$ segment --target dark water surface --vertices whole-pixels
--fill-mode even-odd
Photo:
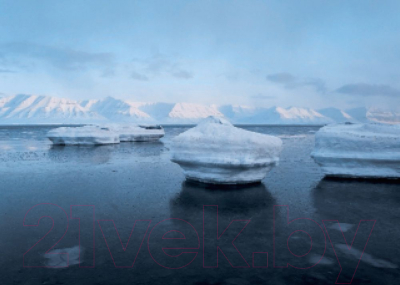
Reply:
[[[166,137],[156,143],[125,143],[117,145],[93,147],[52,147],[45,135],[50,127],[0,127],[0,212],[1,216],[0,257],[1,284],[268,284],[334,284],[341,273],[337,282],[357,284],[397,284],[400,279],[400,245],[400,184],[395,181],[336,180],[324,179],[320,169],[309,156],[314,144],[314,134],[318,127],[259,127],[244,127],[253,131],[280,136],[284,143],[280,164],[269,173],[262,183],[233,189],[210,187],[186,182],[179,166],[169,161],[170,139],[188,128],[166,127]],[[289,219],[285,207],[273,205],[288,205]],[[218,204],[218,235],[217,230],[217,208]]]

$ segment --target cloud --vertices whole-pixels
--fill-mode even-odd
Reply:
[[[109,78],[114,76],[115,74],[115,72],[113,68],[106,68],[106,70],[105,68],[101,74],[101,77],[105,78]]]
[[[0,67],[0,73],[17,73],[15,71],[8,69],[1,69]]]
[[[184,70],[180,70],[176,72],[173,72],[172,75],[177,78],[188,79],[193,78],[193,74],[191,72]]]
[[[146,75],[138,73],[138,72],[133,71],[131,74],[131,78],[136,80],[143,81],[148,81],[148,77]]]
[[[370,84],[361,83],[359,84],[348,84],[341,87],[336,90],[336,92],[344,94],[364,96],[387,96],[391,97],[400,96],[400,90],[394,88],[388,85],[384,85]]]
[[[317,91],[321,93],[325,93],[327,90],[326,84],[325,83],[322,79],[316,78],[308,78],[310,79],[305,79],[301,82],[298,84],[301,86],[309,86],[314,87]]]
[[[252,99],[259,100],[265,100],[274,99],[277,97],[273,96],[260,94],[255,95],[251,96]]]
[[[267,76],[267,80],[270,80],[268,81],[284,84],[288,84],[292,83],[296,81],[296,78],[292,75],[288,73],[275,73],[277,74],[272,74]]]
[[[275,83],[283,85],[285,88],[289,89],[293,89],[301,87],[309,86],[315,88],[316,91],[320,93],[325,93],[327,90],[325,82],[321,79],[317,78],[299,78],[289,73],[284,72],[282,73],[271,74],[266,77],[267,80]]]
[[[100,53],[77,50],[69,48],[63,48],[37,44],[29,43],[14,42],[0,45],[0,49],[3,58],[9,59],[9,61],[16,60],[23,58],[38,60],[58,69],[70,71],[77,71],[91,69],[109,69],[114,63],[114,56],[110,53]]]
[[[152,77],[167,75],[179,79],[189,79],[193,78],[193,73],[183,68],[179,62],[168,56],[157,52],[150,57],[143,59],[134,59],[135,68],[141,72],[134,71],[131,77],[137,80],[148,80]]]

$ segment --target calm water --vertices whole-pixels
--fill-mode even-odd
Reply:
[[[400,235],[400,184],[394,181],[331,180],[324,179],[320,169],[309,156],[313,146],[316,127],[245,127],[252,131],[280,136],[284,143],[280,164],[270,172],[261,184],[233,189],[210,187],[186,182],[179,166],[169,161],[170,139],[188,128],[166,127],[166,137],[156,143],[126,143],[110,146],[88,147],[52,147],[45,135],[50,127],[2,127],[0,131],[0,170],[1,175],[0,210],[1,284],[264,284],[334,284],[341,272],[338,282],[357,284],[396,284],[400,278],[400,249],[398,242]],[[273,205],[287,205],[289,209],[289,221],[300,219],[287,224],[286,207]],[[64,267],[68,261],[70,266],[66,268],[43,268],[43,266]],[[218,241],[217,239],[217,207],[204,205],[218,205]],[[343,236],[336,222],[322,220],[339,220]],[[347,250],[345,239],[353,246]],[[53,254],[44,254],[52,248]],[[79,258],[79,243],[82,250]]]

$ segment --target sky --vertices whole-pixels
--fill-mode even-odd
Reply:
[[[334,107],[347,108],[363,106],[371,107],[400,108],[400,1],[396,0],[241,0],[112,0],[76,0],[60,1],[0,0],[0,96],[19,94],[32,94],[71,98],[76,100],[99,99],[108,96],[135,101],[182,102],[260,106],[293,106],[317,108]]]

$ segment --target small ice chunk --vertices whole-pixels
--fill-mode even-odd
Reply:
[[[335,262],[333,260],[324,256],[319,255],[315,254],[311,254],[309,258],[309,263],[313,264],[326,265],[331,265]]]
[[[78,264],[80,263],[80,259],[84,258],[83,257],[83,251],[84,251],[83,247],[81,247],[81,251],[80,253],[79,246],[73,246],[75,247],[60,249],[55,249],[44,255],[48,260],[46,262],[46,266],[48,267],[59,268],[63,268]]]
[[[374,123],[368,124],[336,124],[327,126],[320,129],[315,136],[315,148],[311,155],[314,159],[322,168],[326,175],[333,176],[358,177],[371,178],[400,178],[400,169],[398,166],[400,162],[400,126],[396,125],[389,125]]]
[[[335,247],[342,251],[344,253],[354,258],[359,259],[360,259],[361,255],[362,254],[362,256],[361,261],[362,261],[372,266],[380,268],[389,268],[393,269],[397,268],[397,265],[384,260],[376,258],[369,254],[364,252],[363,254],[361,253],[363,252],[359,250],[353,247],[353,245],[349,250],[349,247],[345,244],[336,244]]]
[[[175,137],[172,141],[172,155],[171,160],[181,166],[187,179],[208,183],[221,184],[241,184],[261,181],[272,168],[278,163],[282,145],[281,139],[273,136],[252,132],[239,128],[234,127],[230,122],[223,118],[211,116],[203,120],[195,127]]]
[[[333,224],[328,228],[330,228],[338,231],[345,232],[346,232],[354,226],[353,224],[341,223],[335,223]]]
[[[47,137],[56,145],[91,145],[114,144],[120,142],[118,134],[111,131],[107,128],[103,128],[96,126],[85,126],[81,127],[64,127],[53,129],[48,132]]]

